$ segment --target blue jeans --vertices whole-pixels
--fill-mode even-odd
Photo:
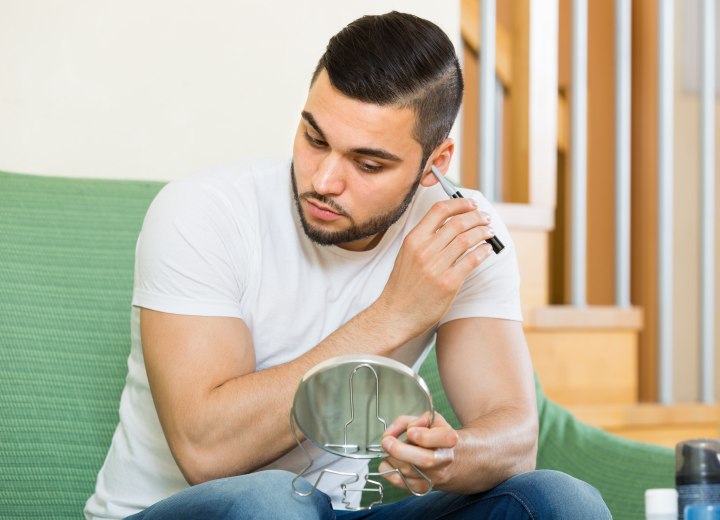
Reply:
[[[546,470],[538,470],[514,476],[487,492],[470,495],[464,495],[435,491],[422,497],[410,497],[394,503],[376,506],[366,511],[333,510],[328,496],[318,491],[305,498],[292,492],[291,482],[295,475],[282,471],[267,471],[212,481],[191,487],[150,507],[144,511],[128,518],[133,520],[230,519],[236,520],[305,519],[311,520],[340,519],[350,520],[367,519],[371,520],[500,519],[604,520],[612,518],[598,491],[589,485],[563,473]],[[310,483],[300,480],[297,487],[310,489]]]

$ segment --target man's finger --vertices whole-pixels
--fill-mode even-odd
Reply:
[[[405,464],[396,467],[384,460],[380,465],[378,469],[379,473],[384,473],[383,477],[396,487],[410,491],[410,487],[415,493],[423,493],[428,490],[430,483],[418,473],[417,469],[409,465]]]
[[[382,447],[390,456],[406,463],[414,465],[420,468],[426,468],[431,467],[439,462],[436,458],[435,451],[437,450],[429,449],[414,445],[405,443],[393,437],[389,436],[382,439]]]
[[[414,445],[432,449],[447,448],[453,448],[457,445],[458,439],[458,435],[456,431],[449,427],[440,427],[430,428],[413,426],[408,429],[407,434],[407,440]]]
[[[478,204],[474,199],[466,198],[460,198],[445,200],[435,203],[414,229],[422,234],[433,235],[452,217],[477,210]]]
[[[416,422],[419,418],[416,416],[399,416],[392,421],[387,427],[383,434],[383,437],[388,436],[398,437],[407,431],[408,427]]]

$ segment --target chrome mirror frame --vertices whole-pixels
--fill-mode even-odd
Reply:
[[[309,492],[300,492],[295,483],[312,468],[313,460],[303,445],[302,436],[326,452],[343,457],[365,459],[374,459],[388,456],[381,446],[382,434],[390,422],[400,415],[420,416],[425,413],[430,413],[430,424],[434,419],[434,408],[429,390],[423,379],[409,367],[391,358],[368,355],[351,355],[332,358],[315,366],[303,376],[296,391],[290,416],[291,431],[308,464],[292,481],[293,492],[303,497],[313,493],[326,473],[348,477],[342,485],[342,502],[349,510],[364,510],[383,503],[384,487],[379,478],[396,472],[414,496],[422,496],[432,491],[432,480],[413,465],[413,470],[428,484],[427,489],[421,492],[414,490],[403,473],[398,469],[381,472],[370,472],[363,477],[356,473],[325,469],[318,476]],[[350,495],[356,493],[376,493],[378,498],[365,507],[353,507]]]

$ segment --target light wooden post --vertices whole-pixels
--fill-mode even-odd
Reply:
[[[510,201],[555,208],[556,203],[558,83],[558,0],[516,0],[513,4],[513,82],[510,95],[511,100],[512,156]]]

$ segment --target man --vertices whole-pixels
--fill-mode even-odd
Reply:
[[[452,43],[436,25],[410,15],[392,13],[358,19],[332,38],[315,71],[294,142],[292,161],[245,164],[168,184],[150,206],[138,243],[133,304],[133,341],[127,383],[121,399],[120,422],[86,511],[88,517],[179,518],[332,518],[336,516],[426,518],[609,518],[609,514],[596,490],[561,473],[534,471],[538,426],[531,364],[520,323],[517,268],[513,245],[505,227],[480,193],[466,192],[466,198],[448,200],[429,171],[432,165],[445,174],[455,151],[449,133],[460,105],[464,84]],[[322,478],[318,491],[305,498],[292,492],[291,480],[304,464],[289,427],[289,413],[298,381],[312,366],[339,355],[361,353],[392,357],[410,365],[417,364],[436,336],[439,368],[446,392],[464,427],[456,431],[439,415],[431,426],[425,417],[398,417],[389,425],[381,444],[388,455],[379,470],[401,469],[413,489],[426,490],[428,485],[409,468],[412,463],[429,477],[438,492],[361,512],[345,511],[338,497],[340,481]],[[315,452],[319,468],[363,471],[362,462]],[[497,232],[507,248],[496,256],[485,241]],[[393,485],[406,486],[396,474],[387,477]]]

